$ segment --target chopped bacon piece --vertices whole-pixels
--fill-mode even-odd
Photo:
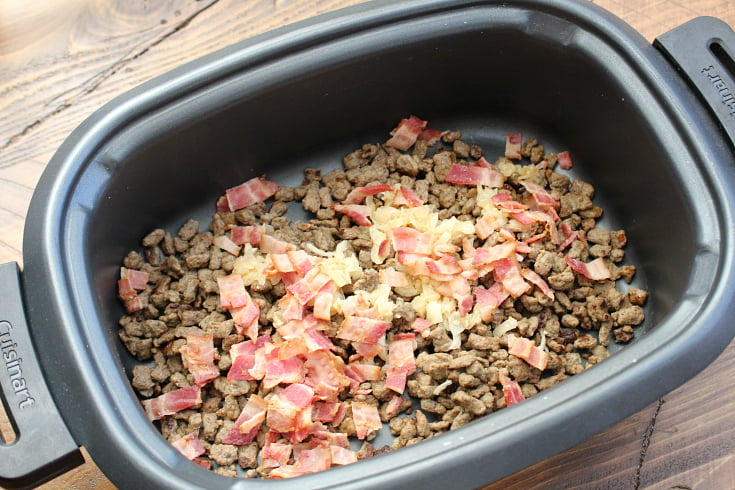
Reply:
[[[220,374],[219,368],[214,365],[215,352],[212,333],[200,335],[186,335],[185,337],[187,344],[181,347],[180,352],[184,366],[193,375],[195,384],[200,387],[203,386],[210,381],[218,378]]]
[[[319,291],[313,288],[306,279],[302,279],[290,285],[285,289],[302,305],[307,305],[311,300],[315,298]]]
[[[419,139],[426,141],[428,146],[432,146],[442,137],[442,132],[438,130],[430,128],[425,128],[419,135]]]
[[[230,238],[225,235],[221,235],[213,238],[213,243],[220,248],[230,253],[235,256],[239,255],[241,247],[234,243]]]
[[[367,381],[375,381],[380,379],[381,371],[381,367],[377,365],[356,363],[350,363],[345,368],[345,373],[349,373],[357,377],[360,382]]]
[[[293,266],[293,270],[301,276],[305,276],[314,266],[315,262],[315,258],[303,250],[298,249],[289,251],[286,253]]]
[[[427,125],[427,121],[422,120],[412,114],[409,118],[401,120],[396,128],[390,133],[392,136],[385,144],[388,146],[404,151],[409,149],[416,141],[419,136]]]
[[[532,283],[538,287],[544,295],[553,300],[554,298],[554,293],[545,280],[534,271],[530,269],[522,269],[521,274],[524,278]]]
[[[580,234],[577,230],[572,230],[568,222],[564,221],[566,222],[562,222],[560,226],[561,230],[567,238],[561,243],[557,249],[557,252],[560,252],[576,240],[580,240],[587,248],[587,242],[584,236]]]
[[[474,165],[478,167],[489,168],[493,168],[491,164],[483,157],[479,157],[481,158],[474,162]]]
[[[610,279],[611,274],[603,258],[598,258],[586,263],[569,257],[565,257],[566,262],[575,272],[579,273],[592,280],[597,280]]]
[[[509,195],[506,193],[500,193],[495,195],[492,199],[495,204],[502,210],[511,213],[517,213],[528,209],[528,206],[515,200],[509,198]]]
[[[349,380],[345,374],[345,368],[344,361],[339,357],[326,350],[321,350],[307,353],[305,365],[308,375],[305,382],[311,386],[314,390],[314,396],[320,399],[331,401],[338,401],[338,396],[342,389],[350,385]]]
[[[477,220],[475,224],[475,232],[479,238],[483,240],[490,236],[496,229],[495,218],[489,215],[484,215]]]
[[[303,476],[304,473],[300,472],[295,469],[293,465],[286,464],[275,468],[269,473],[269,478],[275,479],[279,479],[292,478],[299,476]]]
[[[121,267],[120,274],[120,279],[127,279],[131,288],[135,290],[143,290],[146,288],[149,278],[149,274],[146,272],[133,269],[128,269],[124,267]]]
[[[304,384],[291,384],[279,393],[278,396],[289,403],[294,407],[301,409],[309,407],[313,399],[314,393],[313,389]],[[278,430],[275,427],[274,430]]]
[[[522,133],[516,133],[514,134],[510,134],[506,136],[505,153],[505,157],[511,159],[521,159],[521,155],[520,151],[522,142]]]
[[[513,241],[507,241],[502,243],[488,247],[481,247],[476,249],[472,261],[473,266],[480,266],[493,263],[505,259],[512,257],[516,251],[516,243]]]
[[[249,303],[243,306],[236,308],[229,308],[238,334],[244,334],[254,340],[258,335],[260,308],[257,303],[251,300],[248,295]]]
[[[289,256],[285,253],[274,254],[269,255],[273,266],[275,270],[281,273],[295,272],[296,269]]]
[[[400,206],[402,205],[410,207],[414,207],[424,205],[420,198],[416,195],[414,191],[405,186],[401,185],[396,193],[392,202],[392,206]]]
[[[358,356],[365,359],[371,359],[376,356],[380,355],[384,352],[385,348],[384,344],[377,343],[353,342],[353,346]]]
[[[384,335],[387,329],[390,325],[390,322],[369,318],[353,316],[346,316],[341,325],[337,333],[337,337],[342,339],[349,340],[356,342],[365,343],[376,344],[380,338]]]
[[[508,353],[525,360],[530,365],[542,371],[546,368],[549,358],[549,354],[535,345],[533,341],[523,337],[517,337],[509,333],[508,338],[509,349]]]
[[[573,162],[569,151],[564,151],[557,154],[557,160],[561,169],[571,169],[573,166]]]
[[[294,430],[284,433],[283,436],[292,443],[296,444],[305,440],[311,435],[314,424],[311,417],[313,409],[311,406],[297,412],[294,419]]]
[[[517,242],[516,243],[516,252],[521,254],[525,253],[529,253],[533,250],[532,249],[528,244],[527,242],[519,241]]]
[[[434,324],[428,320],[423,318],[417,317],[411,325],[411,329],[417,332],[417,333],[421,333]]]
[[[233,226],[230,228],[231,240],[237,245],[243,245],[246,243],[256,246],[260,245],[261,238],[264,233],[263,227],[259,226]]]
[[[494,203],[499,204],[508,201],[513,201],[512,197],[509,192],[504,190],[505,191],[500,191],[495,194],[491,197],[491,199]]]
[[[260,453],[262,460],[261,466],[264,468],[276,468],[287,464],[291,456],[293,445],[280,443],[272,443],[264,446]]]
[[[278,355],[280,359],[287,359],[305,355],[309,351],[301,337],[293,339],[284,339],[279,345],[279,351]]]
[[[237,308],[247,305],[250,300],[250,297],[245,288],[242,277],[238,274],[232,274],[225,276],[218,276],[217,281],[219,289],[220,299],[220,306],[227,308]]]
[[[336,290],[336,286],[329,276],[323,273],[317,267],[308,272],[306,276],[294,283],[286,287],[287,291],[297,298],[301,304],[305,305],[310,302],[321,292],[332,292]]]
[[[458,275],[452,279],[435,285],[436,292],[444,296],[454,298],[458,303],[458,308],[461,316],[464,316],[472,307],[474,301],[472,297],[471,288],[468,281],[465,277]]]
[[[346,408],[343,402],[317,401],[314,405],[314,409],[313,419],[317,421],[338,425],[341,422],[337,422],[340,415]]]
[[[290,357],[283,359],[279,359],[279,353],[280,347],[274,347],[270,352],[266,352],[265,375],[262,382],[264,389],[271,389],[279,384],[300,383],[304,381],[304,362],[298,357]]]
[[[509,212],[510,217],[518,221],[521,225],[528,226],[534,225],[536,222],[532,214],[524,211],[518,212]]]
[[[265,200],[275,194],[279,188],[278,184],[266,180],[260,177],[256,177],[245,182],[235,187],[226,190],[226,196],[230,211],[235,211]]]
[[[365,297],[361,295],[352,295],[345,298],[342,302],[342,310],[345,317],[350,316],[365,316],[369,317],[371,315],[368,314],[370,306]]]
[[[304,278],[302,278],[286,287],[287,291],[302,305],[307,305],[318,293],[318,289],[313,288],[309,281]]]
[[[249,398],[229,433],[226,434],[222,440],[222,444],[241,445],[246,445],[253,441],[257,435],[263,421],[265,420],[268,404],[265,400],[257,395],[253,394]]]
[[[513,257],[504,259],[494,262],[494,266],[493,273],[496,281],[500,281],[505,289],[515,298],[519,297],[531,289],[530,285],[524,281],[520,272],[520,268],[516,260]]]
[[[406,399],[400,396],[396,395],[386,404],[385,409],[386,415],[390,416],[394,416],[398,414],[402,405]]]
[[[372,226],[372,222],[370,221],[371,213],[370,209],[368,206],[356,204],[333,204],[331,207],[333,210],[348,216],[359,225],[366,226]]]
[[[390,254],[391,249],[390,246],[390,242],[386,239],[381,242],[378,247],[378,252],[377,254],[379,258],[384,259],[388,258]]]
[[[171,443],[174,448],[175,448],[189,460],[193,460],[206,452],[206,450],[199,439],[197,430],[187,435],[182,437]]]
[[[332,463],[332,452],[329,447],[318,446],[310,449],[304,449],[299,452],[293,465],[285,464],[277,467],[270,472],[269,478],[291,478],[325,470],[330,468]]]
[[[557,247],[557,252],[560,252],[573,243],[579,236],[578,232],[576,230],[567,234],[567,238]]]
[[[436,260],[428,260],[426,263],[427,267],[432,274],[447,275],[455,275],[462,272],[462,268],[454,257],[449,255],[446,255]]]
[[[373,432],[380,429],[382,425],[379,413],[377,406],[369,403],[357,402],[352,402],[351,404],[353,419],[355,426],[358,439],[364,440]]]
[[[295,383],[289,385],[269,399],[266,418],[266,422],[269,428],[284,434],[310,428],[311,423],[311,406],[314,395],[314,390],[310,387],[301,383]]]
[[[348,364],[345,368],[345,374],[349,381],[349,389],[350,393],[355,394],[359,389],[361,383],[365,381],[364,377],[358,372],[352,369],[351,366],[353,364]]]
[[[518,382],[510,379],[507,375],[501,373],[500,377],[506,406],[509,407],[525,400],[525,397]]]
[[[397,271],[391,267],[383,269],[380,269],[378,274],[379,280],[381,284],[386,284],[392,287],[407,287],[411,286],[411,282],[409,276],[403,272]]]
[[[459,312],[462,317],[466,316],[471,310],[474,304],[473,295],[469,294],[457,299]]]
[[[211,470],[212,468],[212,463],[210,459],[205,457],[198,457],[194,459],[193,458],[192,462],[207,470]]]
[[[264,366],[265,360],[263,348],[266,343],[270,343],[270,335],[259,336],[256,341],[249,340],[234,344],[230,348],[231,366],[227,376],[227,380],[250,380],[261,379],[264,374]],[[260,356],[263,367],[262,374],[259,369],[254,370],[258,362],[257,355]]]
[[[563,242],[563,238],[556,225],[558,218],[553,208],[549,207],[545,209],[545,212],[539,214],[539,218],[542,218],[545,223],[546,232],[542,234],[542,236],[547,234],[551,239],[552,243],[559,245]],[[531,238],[527,242],[532,242]]]
[[[331,309],[335,299],[335,294],[327,291],[323,291],[318,293],[314,300],[313,312],[314,316],[318,319],[327,321],[331,320]]]
[[[316,447],[312,449],[307,449],[300,452],[294,464],[294,469],[301,474],[308,474],[326,470],[331,467],[332,459],[332,452],[330,448],[326,447]]]
[[[388,184],[378,184],[374,185],[353,188],[342,202],[345,204],[359,204],[363,202],[366,196],[374,195],[383,192],[392,191],[393,187]]]
[[[503,175],[492,168],[488,167],[464,165],[455,163],[451,168],[444,181],[458,184],[475,185],[479,185],[496,188],[503,186]]]
[[[353,463],[358,461],[357,454],[356,452],[349,449],[333,445],[330,445],[329,448],[331,452],[331,459],[332,465],[345,465]]]
[[[414,354],[415,344],[415,335],[411,333],[407,334],[397,335],[388,343],[388,357],[385,386],[401,395],[405,389],[406,377],[416,372],[416,366]]]
[[[558,207],[559,203],[552,195],[548,193],[544,187],[536,183],[523,180],[521,182],[527,191],[531,194],[538,205],[543,209],[547,207]]]
[[[133,313],[136,311],[142,310],[144,307],[142,300],[132,286],[128,278],[118,279],[118,297],[123,301],[128,313]]]
[[[413,254],[428,255],[433,254],[433,242],[435,237],[430,232],[423,233],[413,228],[405,227],[396,227],[391,230],[391,236],[393,247],[396,252],[408,252]]]
[[[277,253],[286,253],[290,251],[296,250],[296,246],[292,244],[275,238],[269,235],[262,233],[259,246],[261,252],[268,254]]]
[[[476,248],[474,244],[474,240],[468,237],[464,237],[462,241],[462,248],[465,258],[469,258],[469,259],[473,258],[476,251]]]
[[[230,211],[229,206],[226,195],[221,195],[218,199],[216,203],[216,213],[221,213],[225,212]]]
[[[483,321],[487,323],[492,320],[494,311],[504,302],[510,294],[503,288],[500,283],[495,282],[488,290],[478,285],[474,290],[477,303]]]
[[[154,421],[168,415],[172,415],[180,411],[191,407],[201,403],[201,388],[197,386],[192,386],[171,391],[152,399],[144,400],[141,402],[149,420]]]
[[[277,303],[283,315],[286,320],[300,320],[304,318],[306,307],[295,297],[291,294],[285,294]]]
[[[331,340],[324,334],[314,328],[309,327],[304,330],[303,338],[302,338],[307,348],[307,352],[313,352],[321,350],[333,350],[335,347]]]
[[[427,261],[431,260],[427,255],[423,254],[412,253],[404,251],[399,251],[397,255],[397,260],[402,265],[412,274],[417,275],[429,276],[432,274],[426,265]]]

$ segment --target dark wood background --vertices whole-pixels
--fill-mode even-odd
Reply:
[[[138,84],[183,63],[247,37],[327,11],[354,4],[358,0],[134,0],[0,0],[0,262],[21,261],[22,236],[27,207],[40,174],[59,145],[79,123],[108,100]],[[703,373],[655,403],[603,433],[567,451],[485,488],[489,490],[545,488],[678,489],[734,489],[735,481],[735,342]],[[735,27],[735,2],[731,0],[594,0],[623,19],[650,39],[698,15],[717,16]],[[86,464],[44,485],[42,489],[114,489],[85,452]],[[0,421],[0,429],[8,431],[7,421]]]

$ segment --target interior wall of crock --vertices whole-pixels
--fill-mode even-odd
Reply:
[[[226,188],[258,175],[276,176],[297,184],[304,166],[338,166],[342,156],[364,142],[382,142],[399,119],[412,113],[429,120],[434,128],[463,130],[471,141],[485,145],[491,159],[500,151],[506,132],[523,132],[559,150],[570,149],[577,163],[571,176],[580,176],[597,185],[597,203],[607,210],[606,222],[611,228],[624,227],[629,234],[629,255],[639,266],[641,282],[655,294],[656,319],[668,313],[683,292],[691,265],[694,226],[679,181],[670,166],[665,146],[635,104],[646,104],[645,94],[632,93],[627,85],[633,73],[624,67],[602,66],[592,50],[533,38],[518,30],[506,28],[496,30],[464,32],[414,44],[385,46],[382,42],[372,55],[351,59],[327,46],[314,48],[299,61],[299,55],[275,62],[271,75],[266,67],[238,75],[141,119],[111,140],[97,160],[109,170],[109,179],[103,183],[89,229],[90,266],[93,271],[108,271],[152,229],[160,226],[175,232],[188,217],[197,217],[205,228],[217,198]],[[122,310],[108,279],[93,273],[101,314],[114,334]],[[679,265],[676,276],[667,275],[671,263]],[[671,238],[661,241],[664,232]]]

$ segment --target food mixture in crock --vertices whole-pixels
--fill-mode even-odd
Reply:
[[[343,465],[439,435],[499,409],[514,405],[606,359],[610,342],[628,342],[643,319],[647,292],[628,286],[636,267],[623,264],[626,232],[596,226],[603,210],[593,203],[594,187],[564,174],[573,164],[569,152],[547,153],[537,140],[508,135],[504,155],[490,164],[480,147],[463,142],[459,131],[437,131],[415,116],[402,120],[383,144],[366,144],[343,158],[343,167],[327,172],[306,168],[302,185],[292,189],[259,177],[227,190],[219,201],[207,231],[191,219],[174,234],[157,228],[142,239],[143,253],[132,251],[124,258],[118,292],[129,313],[121,318],[119,336],[129,351],[143,363],[134,367],[132,383],[148,416],[184,456],[220,474],[278,478],[292,477]],[[291,202],[299,202],[312,218],[296,222],[285,215]],[[390,446],[376,447],[370,442],[380,429],[396,436]]]

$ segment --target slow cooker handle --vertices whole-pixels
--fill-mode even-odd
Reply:
[[[735,144],[735,33],[730,26],[721,20],[713,17],[698,17],[656,38],[653,45],[660,50],[680,69],[710,107],[733,144]]]
[[[0,394],[16,437],[11,443],[0,442],[0,485],[4,488],[31,488],[84,462],[82,456],[56,407],[46,384],[34,350],[24,311],[18,265],[14,263],[0,264],[0,355]]]

